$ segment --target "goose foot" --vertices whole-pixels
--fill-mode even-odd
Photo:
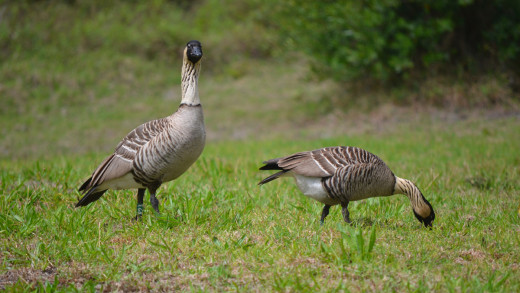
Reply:
[[[345,222],[350,224],[351,222],[349,215],[348,206],[349,202],[345,202],[347,203],[342,204],[344,203],[341,204],[342,208],[342,214]]]
[[[332,206],[329,205],[324,205],[322,212],[320,222],[321,227],[324,223],[325,218],[328,216],[330,207]]]

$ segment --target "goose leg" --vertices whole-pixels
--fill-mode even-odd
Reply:
[[[156,197],[156,191],[160,185],[160,183],[156,184],[154,184],[150,186],[148,186],[148,189],[150,193],[150,202],[155,211],[159,214],[159,202],[157,198]]]
[[[135,220],[139,220],[142,218],[143,210],[143,202],[145,191],[147,189],[141,188],[138,189],[137,198],[137,213],[135,219]]]
[[[344,203],[341,204],[342,208],[342,214],[345,222],[347,223],[351,223],[349,216],[348,206],[349,202],[347,201],[348,202]]]
[[[326,218],[329,213],[329,210],[331,206],[325,204],[323,208],[320,221],[320,225],[323,225],[324,223],[325,218]]]
[[[155,195],[155,191],[154,193],[151,193],[150,198],[150,202],[155,211],[159,214],[159,202]]]

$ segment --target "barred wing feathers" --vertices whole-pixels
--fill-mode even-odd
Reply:
[[[301,152],[285,157],[269,160],[264,162],[265,166],[261,167],[260,170],[282,170],[262,180],[259,184],[264,184],[277,178],[288,172],[308,177],[327,178],[343,174],[350,170],[364,170],[369,164],[386,166],[380,158],[362,149],[355,147],[349,147],[342,146],[338,147],[329,147],[305,152]],[[359,171],[353,172],[358,173]]]
[[[287,157],[279,159],[278,164],[283,170],[292,171],[297,174],[310,177],[328,177],[333,176],[335,172],[339,169],[354,165],[374,163],[382,163],[382,161],[376,156],[362,149],[354,147],[329,147],[306,152],[297,153]]]
[[[108,181],[119,178],[132,171],[133,167],[133,162],[138,151],[152,139],[166,129],[168,122],[167,118],[162,118],[144,123],[133,130],[121,141],[115,149],[115,152],[104,160],[93,173],[91,177],[80,187],[79,191],[88,191]]]

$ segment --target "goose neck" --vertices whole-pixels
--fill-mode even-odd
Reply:
[[[198,89],[198,80],[200,69],[200,61],[194,64],[189,61],[186,58],[183,63],[182,72],[181,89],[182,87],[182,97],[181,104],[184,104],[192,106],[200,105],[200,101]]]
[[[411,203],[413,209],[416,214],[423,218],[429,217],[432,211],[429,204],[424,197],[421,192],[414,183],[406,179],[403,179],[396,176],[396,181],[394,189],[394,194],[402,194],[406,195],[409,199]]]

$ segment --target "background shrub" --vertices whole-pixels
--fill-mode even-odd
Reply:
[[[287,44],[306,52],[317,61],[318,68],[339,80],[348,80],[360,78],[371,78],[385,82],[405,79],[410,76],[427,75],[434,73],[468,72],[473,73],[485,72],[491,70],[506,70],[513,75],[518,71],[520,63],[520,2],[512,0],[487,1],[483,0],[436,1],[424,0],[408,1],[382,0],[371,0],[359,1],[343,0],[341,1],[286,1],[278,10],[280,22],[279,27],[287,40]]]

